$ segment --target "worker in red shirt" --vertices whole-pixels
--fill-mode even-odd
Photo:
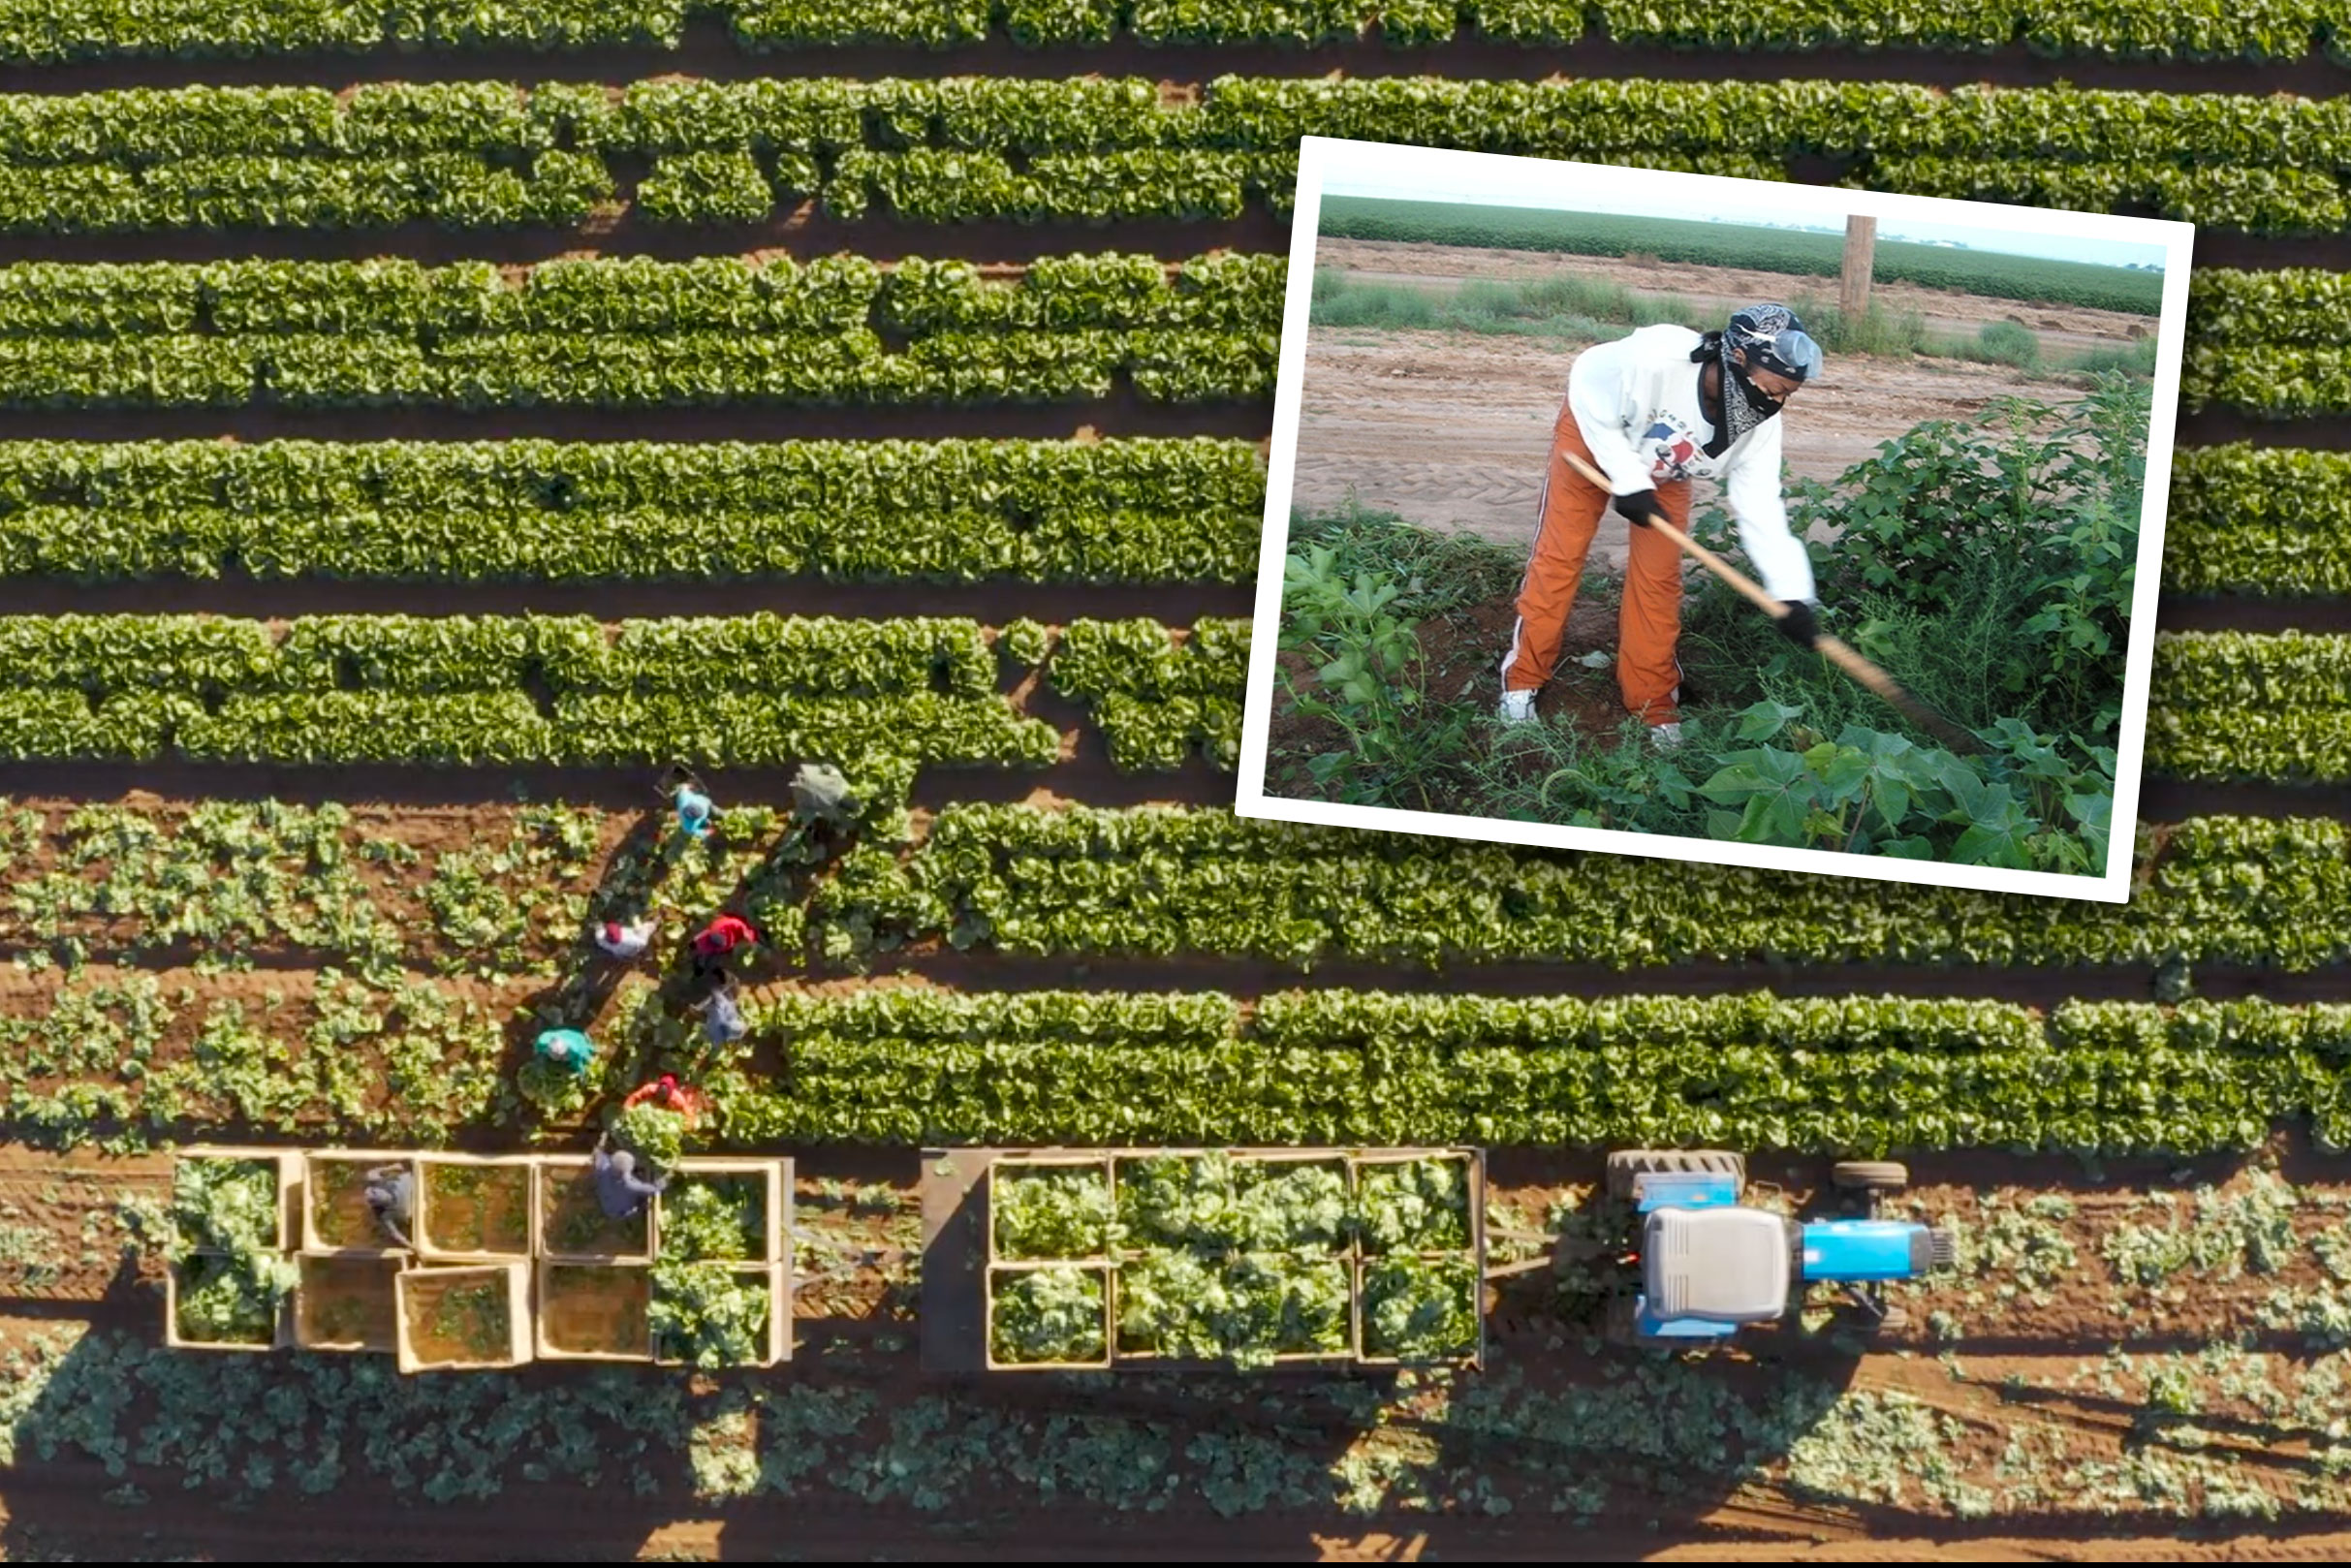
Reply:
[[[727,961],[739,950],[756,946],[761,939],[758,930],[740,916],[723,912],[693,937],[691,943],[692,967],[695,980],[701,982],[725,975]]]

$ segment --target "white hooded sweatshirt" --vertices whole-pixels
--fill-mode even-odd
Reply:
[[[1729,445],[1717,458],[1705,450],[1716,431],[1700,404],[1699,380],[1703,367],[1689,359],[1702,337],[1690,329],[1669,324],[1649,327],[1583,351],[1571,364],[1567,401],[1582,434],[1616,496],[1636,493],[1667,481],[1698,477],[1720,479],[1741,544],[1771,596],[1783,601],[1814,601],[1813,570],[1803,544],[1792,534],[1781,490],[1783,415],[1771,417]]]

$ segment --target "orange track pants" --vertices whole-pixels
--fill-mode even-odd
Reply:
[[[1614,498],[1581,475],[1565,459],[1571,454],[1597,468],[1570,409],[1563,403],[1554,429],[1552,448],[1539,504],[1539,530],[1518,599],[1513,643],[1502,663],[1504,690],[1540,690],[1552,674],[1590,545]],[[1678,720],[1675,693],[1681,677],[1676,653],[1682,589],[1680,550],[1656,530],[1628,524],[1631,548],[1621,604],[1616,670],[1625,708],[1654,726]],[[1684,480],[1660,483],[1655,489],[1669,521],[1687,533],[1691,484]]]

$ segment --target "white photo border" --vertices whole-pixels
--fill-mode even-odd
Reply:
[[[1236,805],[1240,816],[1311,824],[2116,903],[2129,899],[2165,522],[2180,379],[2194,227],[2187,223],[1868,191],[1306,136],[1301,144]],[[2107,865],[2097,875],[2031,871],[1289,799],[1266,794],[1264,783],[1321,200],[1327,177],[1353,165],[1391,173],[1407,161],[1417,168],[1507,166],[1536,193],[1599,197],[1636,193],[1648,200],[1676,194],[1781,205],[1795,218],[1829,219],[1856,215],[1957,224],[2154,245],[2166,255],[2141,531],[2130,620]]]

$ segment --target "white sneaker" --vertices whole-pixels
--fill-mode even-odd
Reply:
[[[1653,744],[1661,751],[1670,751],[1679,748],[1682,743],[1681,726],[1677,721],[1650,727],[1650,737]]]
[[[1498,717],[1502,723],[1515,724],[1534,722],[1537,717],[1535,706],[1537,694],[1534,690],[1504,691],[1499,704]]]

